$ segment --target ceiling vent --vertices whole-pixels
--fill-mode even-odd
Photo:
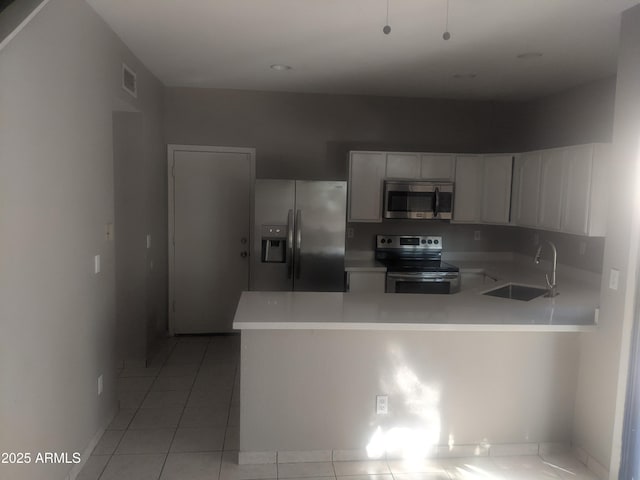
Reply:
[[[135,98],[137,98],[137,80],[136,73],[124,63],[122,65],[122,88],[130,94]]]

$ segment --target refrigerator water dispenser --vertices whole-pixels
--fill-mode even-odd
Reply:
[[[287,225],[262,225],[261,234],[262,241],[261,258],[262,263],[286,263],[286,243]]]

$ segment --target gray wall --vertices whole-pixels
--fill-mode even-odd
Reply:
[[[277,451],[351,449],[363,451],[379,426],[385,432],[394,427],[422,428],[434,434],[433,443],[445,446],[453,439],[455,446],[510,443],[570,442],[578,362],[578,333],[433,332],[294,330],[264,331],[244,330],[242,334],[240,451]],[[375,396],[388,394],[389,416],[375,415]]]
[[[165,129],[167,143],[256,147],[257,178],[284,178],[330,180],[347,179],[347,152],[354,149],[372,149],[447,152],[508,152],[521,143],[517,104],[442,100],[263,92],[185,88],[167,88],[165,96]]]
[[[599,463],[610,470],[610,480],[618,479],[626,385],[629,365],[629,345],[635,315],[636,280],[640,239],[640,217],[638,197],[638,175],[639,161],[638,141],[640,134],[640,104],[638,100],[638,87],[640,80],[640,6],[636,6],[623,14],[617,78],[613,135],[614,153],[610,171],[612,187],[610,198],[611,206],[607,229],[607,236],[604,249],[603,276],[601,290],[600,324],[597,332],[581,335],[581,353],[574,424],[574,443],[589,453]],[[611,268],[620,270],[619,288],[615,291],[608,288],[609,274]]]
[[[615,101],[616,80],[615,76],[585,84],[565,91],[523,104],[521,117],[523,121],[521,127],[524,133],[522,137],[523,141],[520,147],[521,151],[533,150],[597,142],[603,142],[607,143],[612,141],[614,105]]]
[[[83,0],[51,0],[20,33],[0,51],[0,171],[0,242],[2,250],[0,274],[0,314],[3,330],[0,340],[0,420],[0,452],[83,452],[116,409],[116,354],[114,241],[105,240],[105,224],[114,221],[114,180],[112,111],[126,106],[140,112],[145,133],[143,137],[146,187],[132,201],[145,201],[145,217],[139,220],[158,238],[167,230],[164,218],[166,184],[159,180],[165,163],[160,129],[161,84],[151,76],[117,37]],[[5,465],[0,466],[1,478],[40,480],[63,479],[69,473],[70,465]],[[120,89],[121,61],[137,70],[140,89],[137,101]],[[155,284],[167,284],[163,270],[163,252],[159,250]],[[93,263],[95,254],[102,255],[102,273],[94,276]],[[97,396],[97,375],[104,374],[104,393]],[[153,304],[166,305],[166,298],[156,298]]]

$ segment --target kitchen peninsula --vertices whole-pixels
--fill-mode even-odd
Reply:
[[[485,291],[512,282],[539,286],[545,274],[527,262],[468,262],[460,268],[499,279],[494,284],[465,289],[453,295],[370,294],[303,292],[243,292],[233,325],[242,332],[240,462],[265,463],[276,461],[277,454],[314,461],[403,455],[414,447],[435,455],[494,455],[504,451],[527,453],[570,442],[579,355],[579,335],[596,329],[599,285],[574,274],[558,272],[559,295],[553,298],[539,297],[528,302],[482,295]],[[388,397],[388,414],[376,414],[376,396]]]

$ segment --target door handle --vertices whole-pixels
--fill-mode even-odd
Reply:
[[[301,271],[301,257],[300,252],[302,240],[302,211],[297,209],[296,215],[295,228],[296,228],[295,251],[295,256],[294,261],[296,273],[296,278],[299,279]]]
[[[287,276],[289,279],[292,278],[293,272],[293,230],[292,226],[293,222],[293,210],[289,210],[287,220]]]
[[[246,251],[242,251],[240,254],[241,257],[244,258],[248,257],[248,252]]]

